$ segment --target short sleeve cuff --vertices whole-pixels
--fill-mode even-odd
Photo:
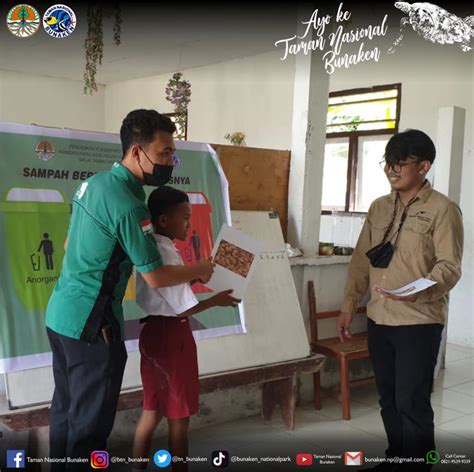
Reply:
[[[152,272],[162,266],[164,264],[160,256],[160,259],[158,259],[150,263],[144,265],[136,266],[137,271],[140,272]]]

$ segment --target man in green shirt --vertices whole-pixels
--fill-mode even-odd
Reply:
[[[136,110],[129,113],[123,122],[120,132],[123,154],[122,163],[115,163],[110,171],[98,173],[83,183],[74,195],[72,215],[68,232],[67,248],[60,277],[49,301],[46,316],[46,324],[52,352],[55,387],[50,416],[50,456],[57,458],[77,457],[88,458],[93,450],[105,450],[106,442],[113,425],[127,355],[124,343],[122,300],[134,264],[150,287],[164,287],[182,284],[197,279],[206,282],[212,274],[214,265],[208,261],[201,261],[191,267],[164,265],[154,238],[143,185],[165,185],[171,177],[175,149],[172,135],[177,130],[169,118],[153,110]],[[51,470],[63,470],[79,467],[84,464],[56,462]]]

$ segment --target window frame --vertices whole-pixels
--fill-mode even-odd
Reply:
[[[398,134],[401,111],[401,83],[394,83],[396,84],[381,85],[363,88],[358,88],[332,92],[329,95],[330,98],[343,96],[377,92],[397,89],[396,106],[395,127],[387,129],[352,131],[346,131],[330,133],[326,133],[326,140],[333,138],[338,138],[347,137],[349,140],[348,157],[347,181],[345,207],[344,211],[338,213],[363,214],[367,214],[363,212],[354,211],[356,200],[356,189],[357,177],[359,137],[364,136],[391,135]],[[322,209],[322,214],[331,214],[332,210]],[[367,100],[371,102],[375,100]]]

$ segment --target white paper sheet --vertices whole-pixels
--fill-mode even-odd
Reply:
[[[256,240],[236,229],[224,224],[221,229],[211,254],[213,260],[216,264],[213,275],[206,286],[218,292],[229,289],[233,289],[232,296],[241,300],[244,298],[247,287],[261,250],[261,244]]]
[[[436,284],[438,282],[428,279],[424,278],[420,278],[400,288],[393,290],[386,290],[380,287],[375,287],[382,291],[389,294],[402,297],[409,296],[424,290]]]

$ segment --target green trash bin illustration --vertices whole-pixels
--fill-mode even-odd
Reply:
[[[66,237],[70,214],[70,208],[59,191],[51,189],[39,189],[11,188],[5,200],[0,206],[4,216],[9,269],[9,275],[12,279],[15,290],[19,300],[27,310],[45,310],[53,288],[60,274],[64,252],[63,244]]]

